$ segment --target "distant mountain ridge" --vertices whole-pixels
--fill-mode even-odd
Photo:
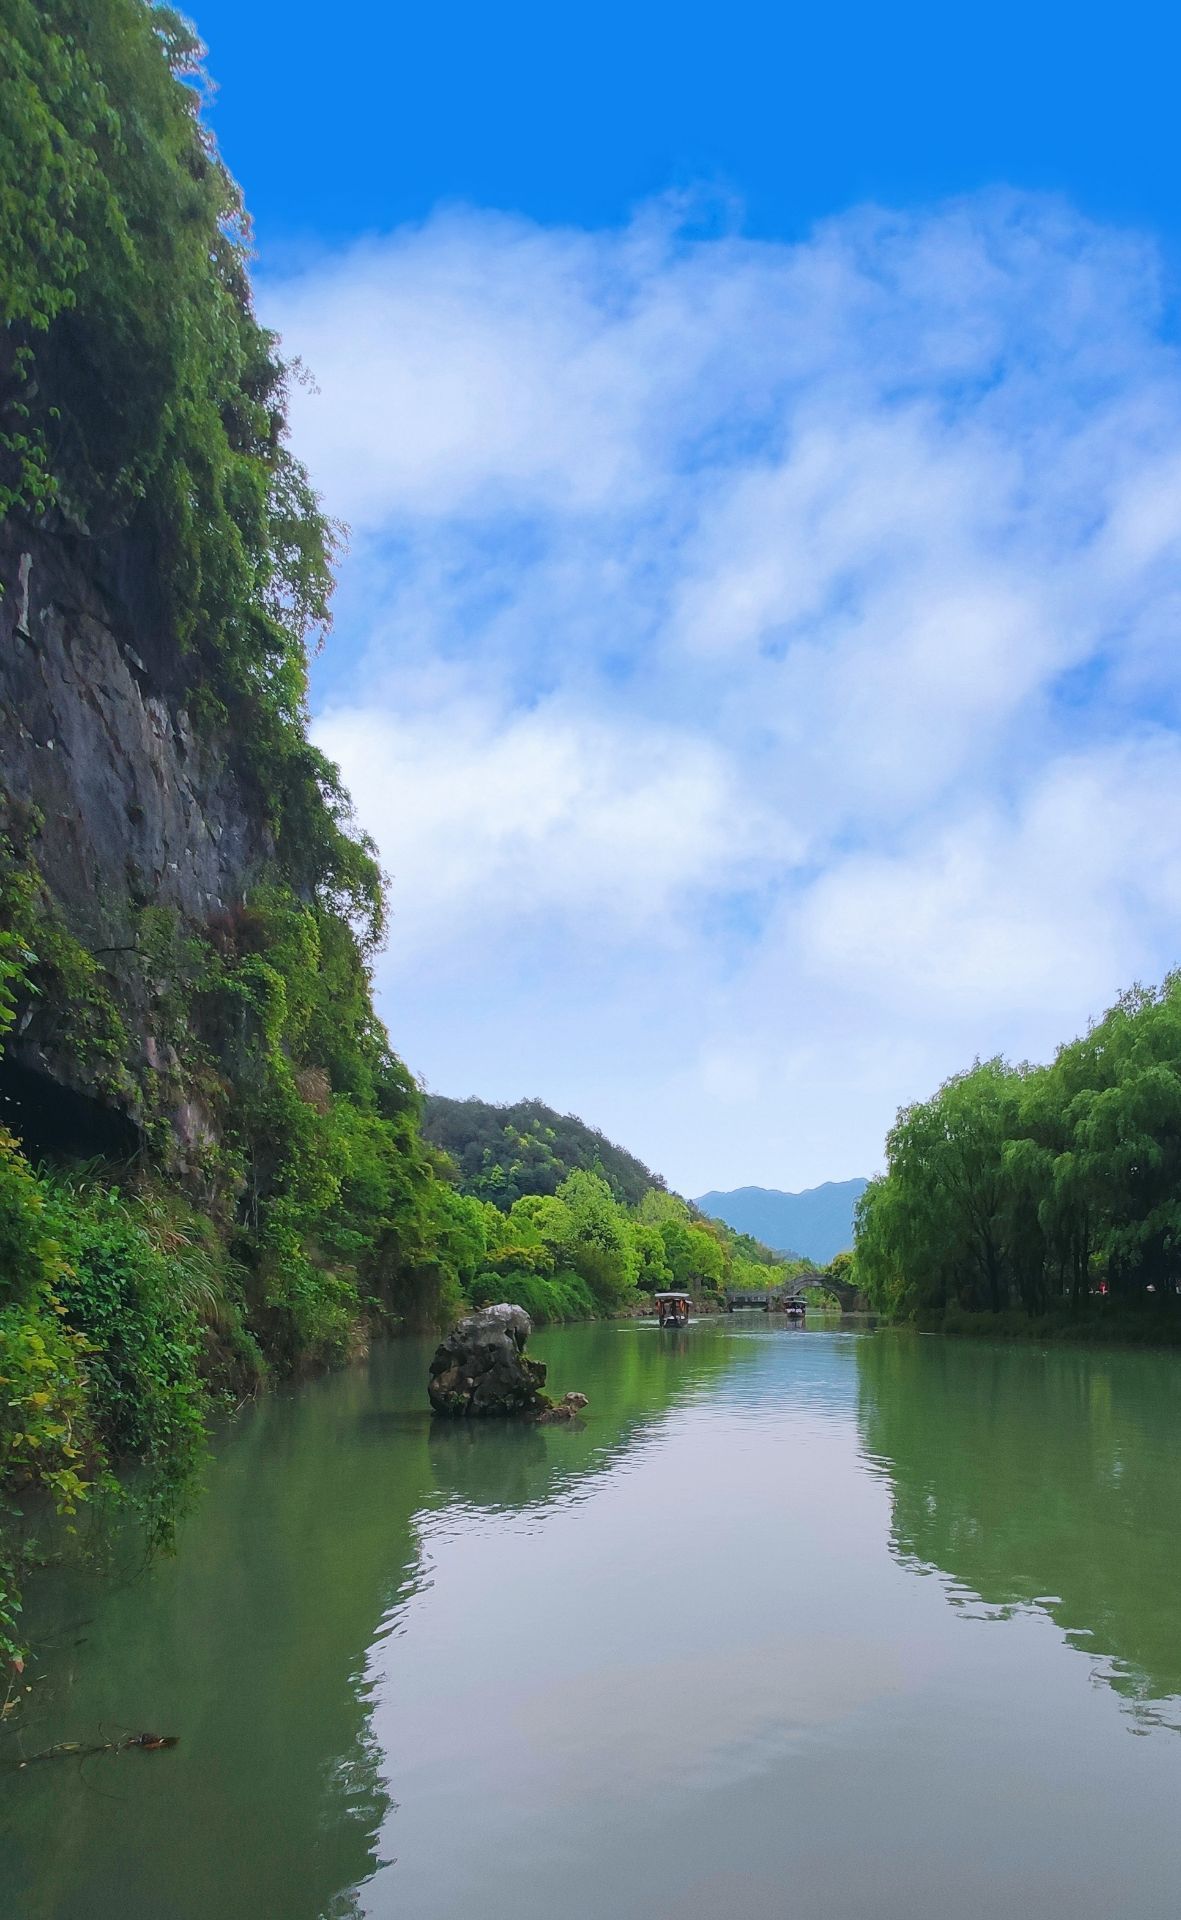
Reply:
[[[855,1203],[869,1183],[860,1177],[838,1182],[829,1182],[796,1193],[753,1186],[727,1191],[710,1191],[696,1198],[694,1204],[707,1215],[721,1220],[739,1232],[747,1233],[776,1250],[796,1253],[823,1265],[853,1244],[853,1219]]]

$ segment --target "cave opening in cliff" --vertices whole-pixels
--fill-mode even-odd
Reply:
[[[32,1161],[93,1160],[124,1161],[136,1152],[140,1144],[139,1131],[127,1115],[82,1092],[55,1081],[48,1075],[6,1059],[0,1061],[0,1123],[21,1141],[25,1153]]]

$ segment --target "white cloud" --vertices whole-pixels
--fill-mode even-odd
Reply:
[[[707,740],[652,724],[609,723],[565,710],[556,700],[508,716],[462,699],[414,717],[380,709],[328,711],[317,725],[317,741],[347,770],[360,819],[374,830],[392,876],[399,915],[398,954],[432,952],[442,942],[463,941],[478,924],[488,940],[509,931],[536,940],[538,921],[559,919],[583,941],[609,944],[638,937],[663,943],[674,929],[673,913],[688,899],[731,883],[742,866],[769,852],[771,838],[737,799],[729,766]]]
[[[1180,697],[1175,638],[1181,592],[1181,369],[1163,330],[1161,270],[1152,246],[1043,200],[996,194],[908,215],[858,209],[795,245],[684,237],[672,206],[647,209],[627,232],[551,231],[499,215],[457,211],[325,260],[267,291],[267,315],[314,370],[320,392],[297,395],[296,437],[331,508],[355,526],[318,725],[394,875],[395,937],[381,972],[394,1039],[432,1084],[507,1096],[527,1089],[580,1108],[691,1187],[750,1179],[792,1185],[871,1164],[892,1109],[980,1050],[1047,1051],[1133,975],[1154,975],[1177,956]]]
[[[1181,927],[1181,741],[1147,736],[1040,768],[1014,808],[982,800],[964,818],[932,827],[904,850],[848,856],[807,890],[794,932],[809,968],[825,980],[839,979],[899,1019],[1054,1019],[1062,1005],[1083,996],[1096,1008],[1113,983],[1160,964],[1160,938]]]

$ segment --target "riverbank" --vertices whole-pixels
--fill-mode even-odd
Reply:
[[[921,1332],[942,1334],[949,1337],[1141,1347],[1181,1347],[1181,1303],[1162,1300],[1139,1307],[1107,1300],[1093,1300],[1081,1312],[1065,1308],[1035,1316],[1017,1308],[995,1313],[950,1307],[941,1314],[920,1315],[906,1323]]]

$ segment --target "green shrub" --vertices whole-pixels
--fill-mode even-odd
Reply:
[[[89,1349],[86,1340],[63,1324],[61,1310],[46,1287],[36,1297],[0,1308],[0,1523],[0,1656],[14,1657],[21,1653],[17,1633],[21,1581],[34,1554],[33,1543],[20,1537],[21,1500],[32,1492],[46,1495],[59,1515],[71,1518],[92,1489],[88,1473],[99,1456],[91,1430],[85,1366]]]
[[[64,1259],[57,1290],[68,1325],[87,1340],[86,1379],[91,1421],[108,1458],[143,1461],[147,1471],[136,1479],[131,1499],[142,1517],[150,1547],[171,1545],[178,1517],[191,1493],[205,1449],[206,1391],[197,1370],[202,1344],[199,1321],[182,1272],[138,1218],[136,1207],[117,1190],[74,1183],[50,1187],[46,1212]]]
[[[89,1490],[88,1474],[101,1469],[102,1457],[92,1429],[87,1388],[88,1341],[67,1323],[56,1290],[69,1277],[40,1186],[11,1136],[0,1128],[0,1653],[12,1657],[19,1652],[16,1634],[20,1582],[32,1556],[31,1544],[19,1537],[20,1499],[32,1492],[47,1496],[58,1513],[71,1518]]]

